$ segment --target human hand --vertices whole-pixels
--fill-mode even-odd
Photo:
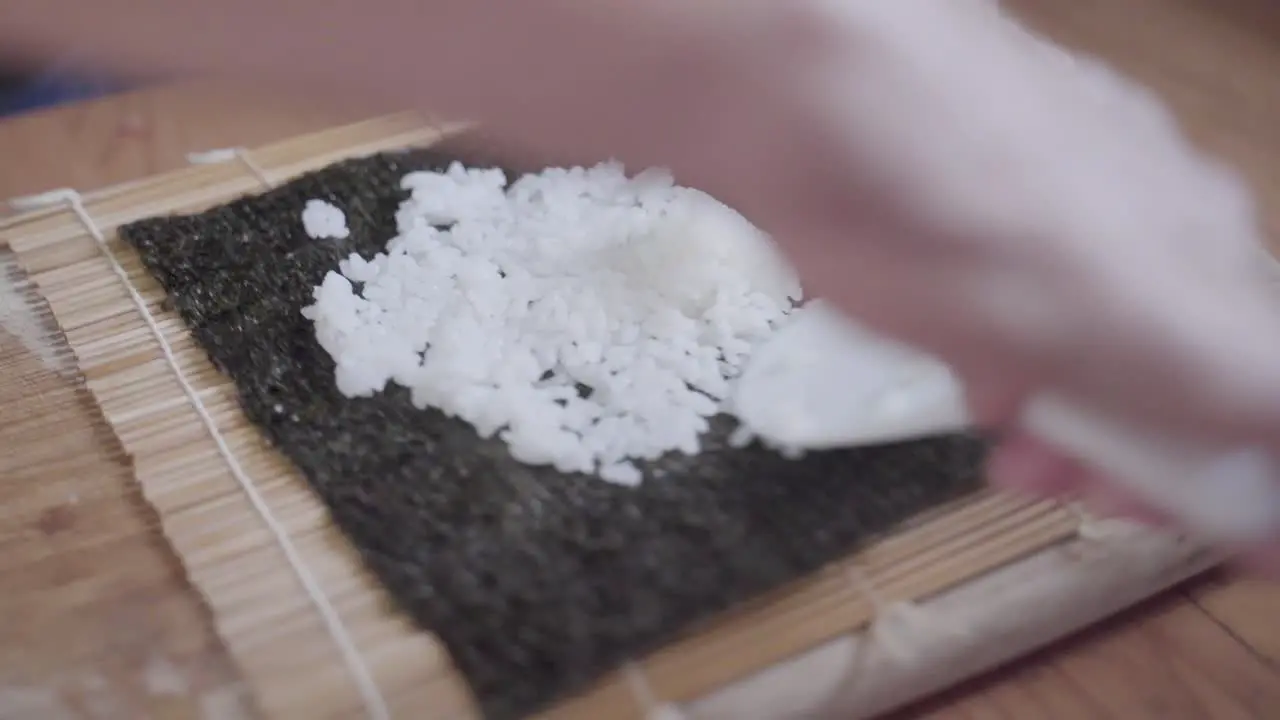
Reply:
[[[703,184],[735,204],[784,243],[811,291],[842,306],[871,327],[933,353],[950,363],[967,383],[976,415],[987,424],[1007,429],[989,470],[995,483],[1039,494],[1078,494],[1104,510],[1162,520],[1107,477],[1018,426],[1025,399],[1048,390],[1141,428],[1217,443],[1280,450],[1280,304],[1272,261],[1265,255],[1252,201],[1237,178],[1184,142],[1172,118],[1149,94],[1092,64],[1074,63],[987,12],[988,6],[918,0],[899,3],[810,3],[806,7],[825,19],[807,64],[746,126],[773,123],[773,135],[748,152],[758,171],[751,177],[733,176],[706,162]],[[1258,568],[1280,570],[1280,543],[1269,541],[1258,547],[1234,548]]]

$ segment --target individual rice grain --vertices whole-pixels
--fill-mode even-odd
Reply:
[[[344,239],[349,237],[349,230],[346,223],[345,215],[341,209],[323,200],[313,199],[307,202],[302,213],[302,220],[306,233],[314,239]]]

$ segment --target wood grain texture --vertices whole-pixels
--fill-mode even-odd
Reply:
[[[71,374],[62,375],[0,330],[0,587],[0,720],[59,720],[65,718],[199,718],[225,711],[225,718],[249,717],[253,708],[214,632],[203,604],[184,584],[172,553],[157,531],[153,512],[137,494],[130,464],[87,390]],[[7,251],[0,250],[0,275],[8,276]]]
[[[210,636],[201,602],[181,579],[137,497],[117,447],[95,431],[94,408],[86,404],[82,427],[41,425],[44,408],[84,402],[65,381],[33,380],[36,364],[6,337],[0,340],[0,547],[5,592],[0,593],[0,719],[57,718],[200,717],[196,706],[155,688],[198,687],[237,714],[235,671]],[[1221,577],[1176,594],[928,707],[913,709],[902,717],[1114,717],[1134,720],[1187,717],[1275,717],[1280,684],[1270,664],[1280,656],[1280,638],[1274,620],[1280,589]],[[1268,0],[1018,0],[1011,4],[1055,36],[1112,58],[1163,93],[1191,123],[1195,137],[1240,164],[1262,193],[1272,218],[1280,207],[1280,82],[1280,6]],[[252,146],[354,119],[340,110],[320,109],[261,92],[197,83],[150,90],[0,122],[0,197],[67,185],[85,189],[132,180],[182,165],[187,151],[234,145]],[[65,465],[67,485],[32,485],[25,469],[44,462]],[[56,457],[42,456],[30,441],[32,434],[58,437]],[[179,681],[157,667],[177,668]]]
[[[135,180],[185,166],[187,153],[230,146],[251,147],[365,118],[371,111],[308,101],[275,92],[204,81],[154,87],[81,104],[70,105],[5,120],[0,135],[0,158],[4,158],[4,168],[0,172],[0,199],[66,186],[87,190]]]
[[[1187,590],[1193,603],[1220,624],[1223,630],[1251,649],[1261,660],[1280,667],[1280,588],[1275,584],[1235,578],[1225,573],[1215,573]]]
[[[1182,720],[1272,718],[1280,708],[1280,685],[1272,667],[1222,630],[1214,620],[1175,593],[1138,607],[1049,651],[1028,658],[1002,673],[971,684],[895,715],[893,720],[940,720],[944,718],[1076,720],[1080,718],[1153,719]]]

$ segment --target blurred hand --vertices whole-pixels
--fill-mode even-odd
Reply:
[[[735,57],[719,86],[701,99],[687,93],[688,107],[722,120],[723,126],[696,125],[703,144],[672,142],[679,155],[665,157],[683,176],[733,204],[777,238],[798,267],[811,294],[827,297],[875,329],[939,355],[965,378],[977,416],[1006,433],[990,464],[991,480],[1003,486],[1041,495],[1076,494],[1105,512],[1152,520],[1162,519],[1094,471],[1016,426],[1021,404],[1031,393],[1054,391],[1141,427],[1232,445],[1263,445],[1280,453],[1280,297],[1251,199],[1234,175],[1192,148],[1154,97],[1092,63],[1073,62],[990,12],[987,3],[923,0],[884,3],[831,1],[790,3],[787,19]],[[1254,565],[1280,574],[1280,539],[1263,547],[1235,548]]]

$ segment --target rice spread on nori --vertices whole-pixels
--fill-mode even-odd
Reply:
[[[793,461],[760,447],[730,448],[731,421],[716,417],[698,456],[672,455],[644,465],[647,481],[634,489],[514,461],[499,439],[482,439],[462,421],[414,408],[402,387],[367,398],[345,399],[334,386],[334,365],[301,312],[324,275],[353,252],[371,256],[395,233],[395,211],[406,196],[399,180],[414,170],[442,169],[458,158],[440,149],[387,154],[339,163],[272,190],[192,216],[148,219],[122,228],[121,235],[137,250],[216,367],[234,379],[244,412],[300,470],[328,507],[335,522],[404,611],[444,642],[488,719],[521,718],[579,690],[622,663],[656,649],[716,613],[844,557],[861,544],[920,512],[977,490],[982,443],[970,437],[947,437],[868,449],[812,453]],[[349,237],[319,241],[308,236],[298,218],[312,199],[324,200],[345,212]]]

